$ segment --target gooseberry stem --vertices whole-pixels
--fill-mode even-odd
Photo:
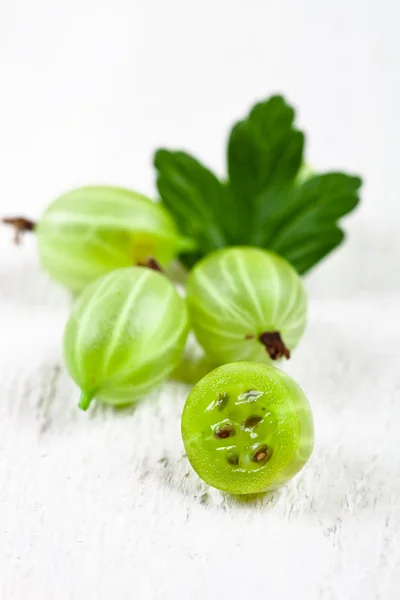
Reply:
[[[15,244],[19,244],[21,240],[21,235],[28,231],[34,231],[36,227],[36,223],[34,221],[27,219],[23,217],[6,217],[1,219],[2,223],[12,226],[15,230],[15,235],[14,240]]]
[[[94,395],[95,392],[91,391],[90,392],[84,391],[82,391],[78,405],[81,410],[86,411],[87,411],[93,399]]]
[[[138,261],[135,266],[141,266],[146,267],[158,272],[163,273],[163,270],[161,266],[155,258],[151,257],[148,258],[142,261]]]
[[[290,358],[290,351],[285,345],[278,330],[271,332],[266,332],[262,333],[259,337],[259,341],[264,345],[269,355],[272,360],[276,360],[283,357]]]

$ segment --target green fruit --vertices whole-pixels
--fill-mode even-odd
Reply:
[[[36,227],[40,257],[43,266],[54,279],[75,292],[80,292],[91,282],[106,273],[118,268],[145,262],[150,257],[156,259],[163,267],[184,250],[188,250],[192,243],[181,237],[172,219],[162,206],[135,192],[114,187],[85,187],[71,191],[60,197],[51,204]]]
[[[88,287],[76,302],[66,326],[64,337],[64,355],[67,368],[71,376],[82,390],[80,405],[81,409],[87,409],[92,398],[107,403],[117,405],[131,403],[164,380],[179,363],[184,347],[188,330],[185,302],[176,291],[173,285],[164,275],[143,267],[130,267],[109,273]]]
[[[206,483],[220,490],[236,494],[251,494],[272,490],[284,484],[300,471],[311,455],[314,436],[312,412],[305,395],[293,379],[277,368],[251,362],[238,362],[221,366],[208,374],[194,386],[188,397],[183,411],[181,428],[183,440],[188,458],[195,471]]]
[[[216,251],[200,261],[190,274],[187,283],[187,301],[191,323],[196,337],[208,355],[220,364],[240,360],[247,360],[268,363],[284,356],[289,358],[290,352],[299,342],[306,326],[307,300],[300,278],[294,269],[286,260],[271,252],[249,247],[234,247]]]

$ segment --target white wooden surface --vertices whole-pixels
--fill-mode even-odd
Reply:
[[[75,0],[63,3],[21,0],[0,7],[0,214],[20,212],[36,218],[51,199],[72,186],[92,182],[116,183],[153,193],[153,174],[149,161],[153,149],[162,144],[188,147],[222,172],[224,136],[231,121],[242,114],[253,100],[280,89],[300,107],[300,119],[309,134],[309,160],[320,169],[343,167],[366,176],[362,209],[345,223],[350,236],[347,244],[306,279],[310,300],[309,328],[288,369],[308,394],[315,413],[316,447],[310,464],[294,481],[276,493],[243,502],[206,487],[194,474],[184,456],[178,427],[187,389],[183,384],[169,383],[133,410],[118,412],[98,407],[84,415],[76,409],[77,392],[63,368],[59,342],[70,302],[67,294],[49,281],[38,265],[34,238],[26,239],[21,248],[12,247],[10,231],[0,228],[0,600],[134,599],[138,600],[228,598],[392,600],[400,597],[400,382],[399,365],[400,319],[398,139],[400,134],[398,69],[399,65],[398,4],[387,0],[376,3],[354,0],[329,3],[316,0],[189,2],[182,0],[144,2]]]

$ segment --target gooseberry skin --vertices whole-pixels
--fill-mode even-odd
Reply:
[[[144,267],[132,267],[117,270],[104,276],[86,288],[75,304],[65,329],[63,346],[66,365],[70,375],[82,390],[80,408],[87,409],[93,397],[102,402],[117,405],[132,403],[163,381],[179,363],[184,347],[188,331],[188,321],[185,303],[166,276]]]
[[[264,333],[278,334],[283,342],[287,357],[299,342],[306,326],[307,310],[307,298],[300,277],[292,266],[283,258],[270,251],[248,247],[232,247],[225,249],[217,250],[200,261],[189,275],[186,288],[190,321],[197,339],[208,355],[215,360],[216,364],[245,360],[272,364],[273,352],[269,353],[264,343],[260,338]]]
[[[181,237],[171,217],[162,206],[135,192],[117,187],[83,187],[69,192],[56,199],[47,209],[36,228],[40,258],[42,265],[52,278],[75,292],[81,292],[88,284],[106,273],[115,269],[140,263],[151,257],[157,260],[164,267],[182,251],[190,247],[190,241]]]
[[[224,365],[210,372],[194,386],[187,399],[182,415],[181,432],[187,456],[193,468],[206,483],[220,490],[234,494],[251,494],[269,491],[285,484],[301,470],[311,455],[314,441],[314,430],[312,413],[308,401],[300,387],[291,377],[281,370],[271,366],[243,361]]]

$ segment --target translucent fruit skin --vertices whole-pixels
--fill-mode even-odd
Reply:
[[[64,333],[64,356],[69,373],[82,390],[81,408],[86,408],[92,397],[104,402],[116,405],[131,403],[165,379],[180,361],[188,331],[188,320],[184,302],[168,279],[162,274],[143,267],[132,267],[117,270],[104,276],[87,288],[75,303]]]
[[[55,280],[76,292],[80,292],[91,282],[106,273],[118,268],[137,264],[149,257],[155,258],[160,264],[165,266],[183,250],[189,248],[190,243],[180,236],[172,219],[162,206],[141,195],[129,190],[113,187],[83,187],[69,192],[55,200],[48,208],[36,229],[40,256],[42,265]]]
[[[194,386],[188,397],[183,411],[181,428],[183,440],[188,458],[195,471],[206,483],[220,490],[235,494],[252,494],[272,490],[284,484],[300,471],[312,453],[314,438],[313,418],[308,401],[301,389],[292,378],[279,369],[265,365],[242,361],[221,366],[208,374]]]
[[[300,340],[306,326],[307,310],[307,298],[299,276],[293,267],[284,259],[272,252],[250,247],[232,247],[214,252],[198,263],[189,276],[187,284],[187,301],[190,320],[196,337],[207,353],[211,357],[219,364],[241,360],[247,360],[272,364],[271,358],[258,337],[265,332],[279,332],[284,343],[289,350],[293,350]]]

